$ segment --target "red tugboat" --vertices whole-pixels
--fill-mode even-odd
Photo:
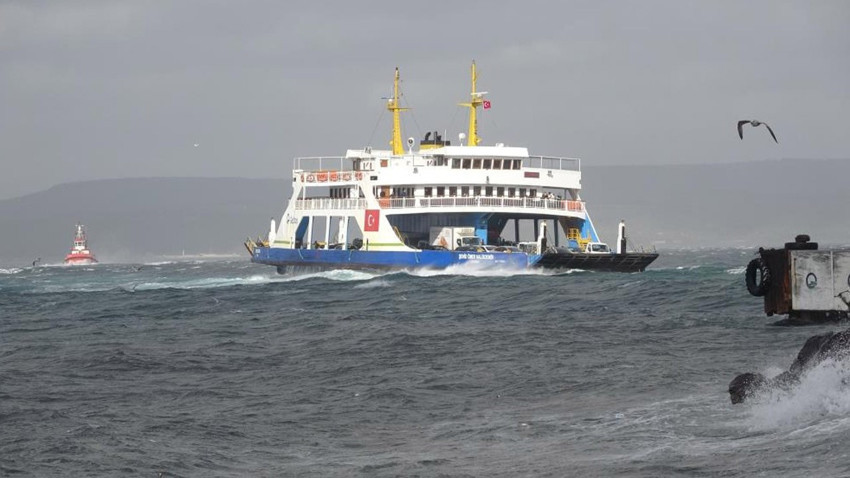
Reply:
[[[87,247],[87,242],[83,224],[77,224],[73,247],[71,248],[70,253],[64,258],[64,263],[70,265],[84,265],[97,263],[95,257]]]

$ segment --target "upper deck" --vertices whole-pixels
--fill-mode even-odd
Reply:
[[[545,156],[530,156],[525,148],[497,146],[475,146],[471,147],[447,147],[409,153],[402,155],[394,155],[389,151],[349,150],[345,157],[312,157],[296,158],[293,170],[293,178],[307,186],[323,186],[333,182],[367,180],[371,186],[422,185],[494,185],[579,190],[581,186],[580,158]]]

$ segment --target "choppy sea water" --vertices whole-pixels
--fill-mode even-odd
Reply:
[[[760,300],[747,294],[743,272],[752,250],[667,252],[645,273],[626,274],[573,271],[558,274],[487,272],[465,269],[426,273],[333,271],[299,276],[277,276],[273,268],[241,262],[187,262],[0,269],[0,476],[465,476],[847,476],[850,472],[850,393],[843,364],[823,364],[804,377],[801,388],[733,408],[725,389],[733,376],[746,370],[774,374],[788,367],[807,337],[846,326],[776,327],[763,314]]]

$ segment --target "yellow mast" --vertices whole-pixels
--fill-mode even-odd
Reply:
[[[399,107],[399,82],[400,76],[398,67],[396,67],[395,72],[393,96],[388,103],[387,109],[392,112],[393,118],[393,127],[391,143],[393,155],[400,155],[404,154],[404,150],[401,138],[400,112],[408,109]]]
[[[468,146],[478,146],[480,139],[477,134],[477,107],[483,104],[483,96],[487,92],[477,92],[476,87],[477,77],[475,61],[473,60],[471,68],[471,102],[467,103],[460,103],[461,106],[465,106],[470,109],[468,135]]]

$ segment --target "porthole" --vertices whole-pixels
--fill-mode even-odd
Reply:
[[[813,273],[809,273],[806,277],[806,284],[809,289],[814,289],[817,285],[817,278],[815,274]]]

